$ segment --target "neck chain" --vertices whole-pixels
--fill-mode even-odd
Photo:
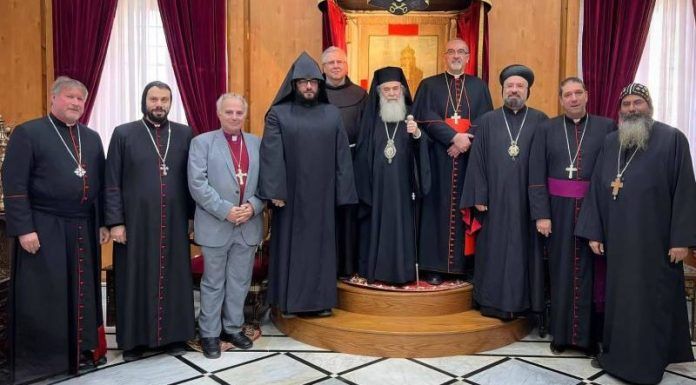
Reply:
[[[81,178],[86,174],[86,170],[82,166],[82,152],[81,137],[79,127],[79,123],[76,123],[76,127],[78,140],[77,159],[70,149],[67,144],[63,137],[61,136],[57,127],[49,114],[48,119],[64,146],[70,157],[74,160],[78,167],[74,171],[75,175]]]
[[[385,131],[387,138],[387,143],[383,151],[384,155],[386,158],[389,164],[391,164],[392,160],[395,156],[397,151],[394,140],[400,121],[397,121],[395,127],[393,134],[390,136],[388,128],[387,122],[383,121],[385,127]]]
[[[171,126],[172,125],[168,124],[168,134],[167,143],[164,156],[161,155],[158,147],[152,134],[149,129],[144,120],[140,119],[149,136],[157,154],[160,161],[160,166],[159,166],[162,176],[166,176],[169,168],[166,164],[166,160],[170,146],[171,136]]]
[[[240,137],[239,142],[239,150],[240,154],[239,159],[234,155],[234,151],[230,151],[233,159],[233,165],[235,169],[235,176],[240,186],[244,185],[245,181],[244,179],[247,175],[247,173],[244,173],[242,169],[242,161],[245,147],[243,142],[244,142],[243,136],[240,132],[239,137]],[[232,143],[230,143],[230,147],[232,147]]]
[[[573,179],[573,173],[579,170],[574,166],[580,151],[584,138],[586,131],[587,126],[589,119],[589,115],[587,115],[584,125],[582,134],[578,144],[575,156],[571,156],[571,152],[569,144],[569,140],[566,125],[566,119],[564,115],[563,122],[564,132],[566,140],[568,152],[569,160],[570,162],[569,167],[565,168],[566,171],[568,171],[568,179]]]
[[[616,200],[619,194],[619,190],[623,187],[622,177],[631,162],[638,151],[638,147],[636,147],[626,163],[622,169],[620,166],[620,162],[622,150],[620,144],[619,146],[617,161],[617,173],[616,178],[612,181],[611,185],[612,189],[612,196],[613,200]]]
[[[510,145],[508,149],[508,153],[513,159],[519,155],[520,149],[518,145],[518,141],[526,120],[528,109],[529,108],[525,108],[525,113],[521,125],[517,134],[513,140],[510,127],[506,117],[504,108],[501,109],[507,130],[511,141]]]
[[[465,87],[464,82],[464,74],[461,74],[462,78],[462,83],[460,92],[456,100],[456,104],[452,97],[452,93],[449,84],[446,73],[443,73],[446,84],[448,91],[448,102],[452,105],[454,112],[452,116],[456,125],[461,117],[458,112],[464,92]],[[455,85],[456,83],[456,79],[453,74],[453,78],[455,79]],[[456,86],[455,88],[455,94],[456,92]]]

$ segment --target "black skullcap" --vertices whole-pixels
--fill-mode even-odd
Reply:
[[[644,99],[652,109],[652,100],[648,89],[645,85],[638,83],[632,83],[627,86],[622,90],[619,98],[620,103],[626,96],[631,95],[635,95],[640,97]]]
[[[500,81],[501,87],[506,79],[512,76],[520,76],[526,80],[530,89],[534,82],[534,74],[532,70],[528,67],[520,64],[514,64],[508,66],[501,71],[500,76]]]

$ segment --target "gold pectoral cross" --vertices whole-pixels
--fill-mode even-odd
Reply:
[[[619,191],[622,187],[623,189],[623,184],[621,181],[621,177],[617,175],[615,179],[613,180],[611,184],[612,190],[612,196],[615,201],[619,195]]]
[[[247,175],[247,173],[244,173],[241,169],[238,169],[235,175],[238,180],[238,182],[240,186],[244,184],[244,179]]]

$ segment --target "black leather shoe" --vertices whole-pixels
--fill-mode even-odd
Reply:
[[[598,359],[596,358],[592,358],[590,361],[590,365],[594,368],[598,369],[602,369],[602,367]]]
[[[167,354],[171,355],[172,356],[181,356],[186,354],[186,351],[185,344],[181,342],[174,342],[176,343],[171,343],[167,345],[165,349]]]
[[[78,370],[77,374],[84,374],[88,373],[97,369],[96,365],[93,359],[93,355],[91,351],[86,351],[81,354]]]
[[[132,349],[123,351],[123,359],[125,362],[129,362],[141,359],[144,351],[141,347],[137,347]]]
[[[227,341],[231,343],[236,347],[240,349],[244,349],[245,350],[251,348],[253,345],[253,341],[248,337],[246,335],[243,331],[239,331],[241,332],[231,334],[227,334]]]
[[[294,313],[282,312],[281,315],[282,318],[285,319],[290,319],[298,317],[296,316],[298,315]]]
[[[332,310],[330,309],[325,309],[320,311],[315,314],[318,317],[330,317],[332,314]]]
[[[565,349],[563,346],[555,344],[556,343],[551,342],[550,345],[550,349],[553,355],[558,355],[562,354],[565,350]]]
[[[443,283],[443,279],[441,274],[433,273],[429,273],[426,278],[426,282],[431,285],[437,286]]]
[[[201,347],[203,352],[204,356],[209,359],[216,359],[221,357],[220,343],[220,339],[215,337],[210,337],[208,338],[200,338]]]

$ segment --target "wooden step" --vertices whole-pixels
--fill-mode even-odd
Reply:
[[[281,317],[277,311],[273,313],[273,319],[278,329],[287,335],[304,343],[338,352],[383,357],[435,357],[468,354],[494,349],[512,343],[528,334],[530,327],[525,318],[507,322],[481,316],[478,311],[470,310],[446,315],[414,316],[393,315],[388,316],[361,314],[334,308],[334,315],[330,317],[301,317],[286,319]]]
[[[382,316],[433,316],[465,312],[472,309],[472,302],[473,286],[469,284],[456,289],[432,291],[394,291],[370,289],[349,284],[342,282],[338,282],[338,308],[353,313]]]

